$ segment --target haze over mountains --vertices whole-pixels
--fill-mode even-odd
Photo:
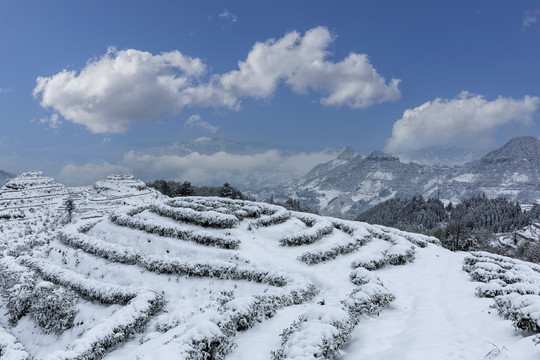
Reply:
[[[489,197],[503,196],[510,200],[526,204],[536,203],[540,198],[540,140],[535,137],[519,137],[510,140],[502,147],[487,154],[479,159],[460,166],[430,165],[403,162],[396,156],[377,151],[366,157],[359,155],[351,148],[347,148],[335,159],[317,166],[300,179],[287,182],[281,188],[267,189],[267,192],[273,192],[275,198],[298,197],[303,204],[320,210],[322,214],[351,218],[374,205],[394,197],[409,198],[419,195],[426,197],[437,197],[445,201],[455,201],[478,194],[484,193]]]

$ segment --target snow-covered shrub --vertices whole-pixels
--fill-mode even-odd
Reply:
[[[221,213],[213,210],[207,211],[199,211],[188,208],[179,208],[170,206],[163,204],[153,205],[149,206],[149,210],[159,215],[171,218],[177,221],[181,221],[198,225],[205,227],[221,228],[222,229],[235,227],[239,222],[236,216]]]
[[[414,261],[415,257],[415,246],[403,237],[390,233],[385,233],[373,228],[367,228],[367,229],[373,237],[386,241],[392,244],[391,246],[384,250],[370,254],[362,254],[351,264],[353,268],[363,267],[369,270],[375,270],[382,267],[387,264],[394,265],[402,265]]]
[[[255,220],[250,223],[248,229],[252,229],[262,227],[266,227],[279,224],[285,222],[291,218],[291,213],[283,207],[269,205],[261,210],[261,216]]]
[[[189,208],[198,211],[211,211],[211,210],[226,214],[231,214],[236,216],[240,220],[247,218],[256,218],[261,216],[262,210],[261,204],[254,203],[249,201],[225,198],[207,197],[184,197],[171,200],[165,204],[174,207]]]
[[[362,267],[368,270],[376,270],[386,265],[387,263],[387,259],[384,252],[379,252],[381,253],[369,254],[370,255],[364,254],[359,254],[356,260],[351,263],[351,268],[358,268]]]
[[[358,226],[357,226],[352,222],[333,218],[331,219],[330,219],[335,228],[349,235],[349,236],[353,236],[357,235],[358,230]]]
[[[503,268],[508,269],[516,268],[516,266],[524,267],[530,270],[540,273],[540,267],[539,265],[500,255],[495,254],[483,251],[474,251],[467,255],[464,261],[465,265],[474,265],[477,261],[485,262],[489,262],[497,264]]]
[[[74,234],[70,232],[60,232],[59,239],[66,244],[112,261],[133,265],[138,265],[145,268],[150,271],[158,273],[184,275],[199,277],[213,277],[223,279],[230,279],[245,280],[268,284],[274,286],[284,286],[287,282],[287,276],[283,273],[272,272],[265,270],[260,270],[252,267],[244,266],[217,260],[205,262],[203,261],[191,261],[180,258],[174,258],[166,256],[145,256],[130,248],[121,245],[111,244],[102,240],[83,234]]]
[[[441,246],[440,240],[434,237],[421,234],[414,233],[410,233],[394,228],[386,227],[379,225],[372,225],[385,233],[390,233],[404,238],[413,244],[421,248],[425,247],[430,243]]]
[[[335,226],[328,220],[319,216],[295,213],[294,216],[304,222],[308,228],[295,234],[288,235],[278,240],[282,246],[297,246],[309,244],[316,242],[325,236],[333,232]]]
[[[497,273],[501,273],[505,272],[506,269],[502,268],[499,264],[491,262],[479,261],[474,264],[476,269],[483,269],[487,271]]]
[[[78,296],[74,292],[47,281],[42,281],[36,285],[32,293],[31,300],[31,304],[29,310],[30,317],[42,328],[45,333],[52,333],[60,334],[73,326],[73,321],[77,313],[76,304],[78,300]]]
[[[124,341],[133,333],[142,331],[152,316],[163,310],[164,302],[163,297],[152,291],[146,291],[141,293],[135,298],[130,301],[127,305],[118,310],[110,317],[104,320],[99,324],[86,332],[72,343],[68,349],[56,351],[48,356],[52,359],[79,359],[83,360],[100,359],[105,355],[110,348]]]
[[[137,264],[138,260],[141,255],[136,251],[130,248],[123,246],[109,243],[95,237],[91,237],[72,228],[65,228],[58,232],[58,239],[64,244],[77,249],[80,249],[91,254],[99,256],[111,261],[118,262],[125,264]]]
[[[501,274],[497,272],[492,272],[492,271],[481,268],[475,268],[470,274],[471,278],[476,281],[481,282],[489,282],[492,280],[499,279],[501,278]]]
[[[492,298],[503,294],[503,286],[500,284],[496,282],[489,282],[481,285],[476,288],[476,295],[479,297],[485,297]]]
[[[281,347],[278,351],[272,351],[272,360],[295,359],[335,359],[339,354],[340,348],[348,341],[354,328],[362,315],[371,315],[378,314],[381,309],[388,306],[396,297],[383,287],[382,282],[375,276],[371,274],[366,270],[358,270],[351,273],[351,280],[363,278],[362,285],[354,289],[345,300],[337,303],[315,305],[307,312],[302,315],[290,326],[281,333],[282,340]]]
[[[181,352],[185,359],[224,359],[234,346],[233,339],[239,331],[243,331],[264,320],[273,316],[277,310],[287,306],[300,304],[314,297],[319,292],[313,284],[301,277],[291,277],[287,285],[281,288],[273,289],[261,295],[243,297],[234,299],[225,303],[220,307],[218,315],[212,317],[208,323],[204,322],[201,328],[200,322],[190,329],[179,338]]]
[[[514,284],[509,284],[503,288],[503,294],[518,293],[516,294],[525,295],[540,295],[540,284],[536,283],[512,283]]]
[[[516,328],[540,334],[540,277],[538,273],[538,265],[485,252],[474,252],[465,258],[463,269],[468,272],[474,280],[487,283],[477,287],[476,294],[482,297],[494,297],[494,306],[500,315],[511,320]]]
[[[246,266],[241,266],[221,261],[208,262],[198,261],[187,261],[181,258],[173,258],[157,256],[140,257],[139,265],[150,271],[158,273],[167,274],[186,275],[192,277],[207,277],[223,279],[244,280],[268,284],[274,286],[286,286],[288,279],[284,273],[271,272],[266,270],[260,270]]]
[[[344,243],[333,245],[326,249],[320,249],[316,250],[308,251],[299,256],[297,259],[309,265],[315,264],[337,258],[338,256],[348,254],[358,250],[373,238],[371,235],[366,235],[367,236],[353,238],[348,240]]]
[[[75,291],[81,296],[93,301],[97,301],[104,304],[120,304],[124,305],[137,296],[141,289],[126,286],[122,286],[110,284],[91,279],[88,279],[79,274],[67,269],[62,268],[52,264],[45,263],[44,261],[34,259],[26,257],[21,260],[25,265],[34,270],[44,279],[53,283],[68,287]]]
[[[521,295],[540,295],[540,286],[537,284],[523,283],[519,283],[507,284],[502,281],[498,282],[492,281],[485,284],[479,285],[476,289],[476,295],[480,297],[488,297],[492,298],[496,296],[510,294],[514,293]]]
[[[391,265],[403,265],[410,262],[414,261],[415,255],[415,246],[411,244],[408,240],[399,236],[393,234],[389,234],[388,240],[393,244],[385,252],[386,262]]]
[[[513,293],[515,294],[504,295],[495,297],[495,306],[501,316],[511,320],[516,328],[517,328],[535,333],[540,333],[540,296],[536,295],[521,295]]]
[[[202,201],[202,202],[197,199],[185,197],[179,197],[166,202],[167,205],[172,207],[179,208],[188,208],[197,211],[206,211],[213,210],[217,207],[212,205],[214,205],[212,201]]]
[[[403,265],[413,261],[415,257],[415,250],[413,245],[404,245],[398,244],[400,245],[394,245],[389,248],[385,254],[386,262],[391,265]]]
[[[281,333],[282,340],[281,349],[272,352],[272,360],[294,359],[298,360],[303,359],[334,359],[338,354],[340,349],[349,339],[353,327],[351,326],[348,312],[338,305],[316,305],[303,315],[286,329]]]
[[[33,358],[26,350],[22,344],[11,334],[4,328],[0,327],[0,358],[4,359],[15,360],[32,360]]]
[[[176,339],[176,342],[180,342],[179,359],[200,360],[207,360],[211,359],[220,360],[224,360],[226,355],[234,348],[232,338],[225,335],[221,330],[218,325],[211,321],[207,320],[198,323],[184,334]]]
[[[378,277],[376,276],[370,271],[364,268],[360,267],[355,269],[350,273],[349,278],[352,283],[359,286],[364,285],[370,282],[382,285],[382,283]]]
[[[385,288],[381,283],[373,282],[368,283],[360,286],[352,291],[344,302],[347,307],[352,318],[357,322],[361,315],[374,315],[379,313],[383,308],[388,307],[391,302],[395,300],[395,296]]]
[[[32,302],[32,295],[35,287],[38,281],[36,274],[26,267],[20,266],[14,258],[7,256],[0,261],[0,284],[2,291],[2,295],[7,299],[6,306],[8,311],[10,322],[13,324],[17,323],[20,319],[28,313]]]
[[[220,247],[226,249],[236,249],[239,245],[240,241],[229,237],[222,236],[206,231],[195,231],[184,228],[180,226],[170,226],[158,225],[149,220],[138,218],[133,218],[128,214],[117,212],[110,216],[111,221],[118,225],[144,231],[148,233],[190,241],[203,245]]]
[[[261,209],[257,206],[251,204],[249,205],[245,205],[238,209],[234,210],[233,214],[240,220],[242,220],[246,218],[257,218],[261,216]]]

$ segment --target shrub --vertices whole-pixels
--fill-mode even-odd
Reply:
[[[54,332],[52,333],[60,334],[73,326],[73,321],[77,313],[76,304],[78,300],[78,296],[74,292],[54,284],[46,281],[42,281],[36,285],[32,293],[29,313],[32,319],[47,333]]]

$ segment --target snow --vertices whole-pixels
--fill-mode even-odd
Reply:
[[[474,181],[475,177],[475,175],[471,173],[464,173],[466,174],[462,174],[451,179],[450,181],[453,181],[465,183],[471,183]]]
[[[389,359],[412,360],[432,358],[437,359],[479,359],[490,358],[488,354],[496,355],[499,348],[500,354],[496,358],[521,360],[536,359],[540,358],[540,347],[535,346],[528,334],[515,331],[509,321],[501,319],[491,307],[491,299],[481,299],[475,296],[475,289],[478,283],[471,282],[467,274],[460,269],[466,253],[451,253],[434,245],[417,252],[416,262],[404,267],[385,268],[377,272],[378,276],[396,297],[390,308],[382,312],[378,318],[369,318],[361,321],[353,333],[353,339],[344,350],[343,360],[370,359]]]
[[[374,180],[393,180],[394,178],[394,174],[390,172],[380,171],[375,171],[369,175],[369,179]]]
[[[22,188],[33,189],[32,200],[22,213],[26,218],[0,218],[0,303],[4,308],[0,320],[0,354],[30,354],[39,359],[69,359],[88,355],[113,359],[197,359],[202,357],[233,359],[310,359],[321,354],[341,354],[344,359],[475,359],[492,357],[527,360],[540,357],[540,346],[534,346],[532,333],[514,330],[512,322],[501,318],[490,306],[496,304],[493,299],[476,296],[497,295],[502,308],[531,319],[530,325],[538,322],[540,283],[540,266],[475,253],[465,267],[479,279],[494,279],[488,283],[476,283],[462,268],[466,253],[452,253],[439,247],[437,239],[380,226],[288,211],[279,206],[217,198],[164,198],[131,176],[112,176],[90,187],[67,189],[46,201],[38,200],[45,188],[31,187],[43,175],[34,173],[18,180]],[[10,271],[23,273],[39,282],[46,279],[60,288],[78,293],[73,327],[58,335],[44,333],[30,316],[25,313],[15,326],[9,323],[6,308],[13,285]],[[61,205],[67,192],[75,201],[72,223],[68,223]],[[41,219],[29,210],[38,209]]]
[[[251,331],[245,332],[238,335],[236,339],[237,347],[227,358],[228,360],[263,359],[270,359],[270,355],[271,351],[279,348],[281,344],[281,338],[279,334],[292,323],[302,314],[307,310],[306,305],[295,305],[281,310],[277,312],[276,316],[264,322],[253,327]]]
[[[326,208],[330,202],[341,195],[343,193],[340,191],[324,190],[316,188],[316,189],[321,196],[318,198],[320,207],[322,208]]]
[[[516,186],[516,183],[526,183],[530,181],[529,177],[526,175],[518,172],[514,172],[514,173],[508,175],[506,179],[505,178],[501,185],[506,186]]]

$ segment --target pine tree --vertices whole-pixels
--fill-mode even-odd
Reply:
[[[194,191],[194,189],[190,181],[185,181],[180,188],[179,192],[179,196],[189,196],[193,195]]]
[[[233,189],[230,185],[229,183],[226,183],[221,187],[219,197],[233,198]]]

